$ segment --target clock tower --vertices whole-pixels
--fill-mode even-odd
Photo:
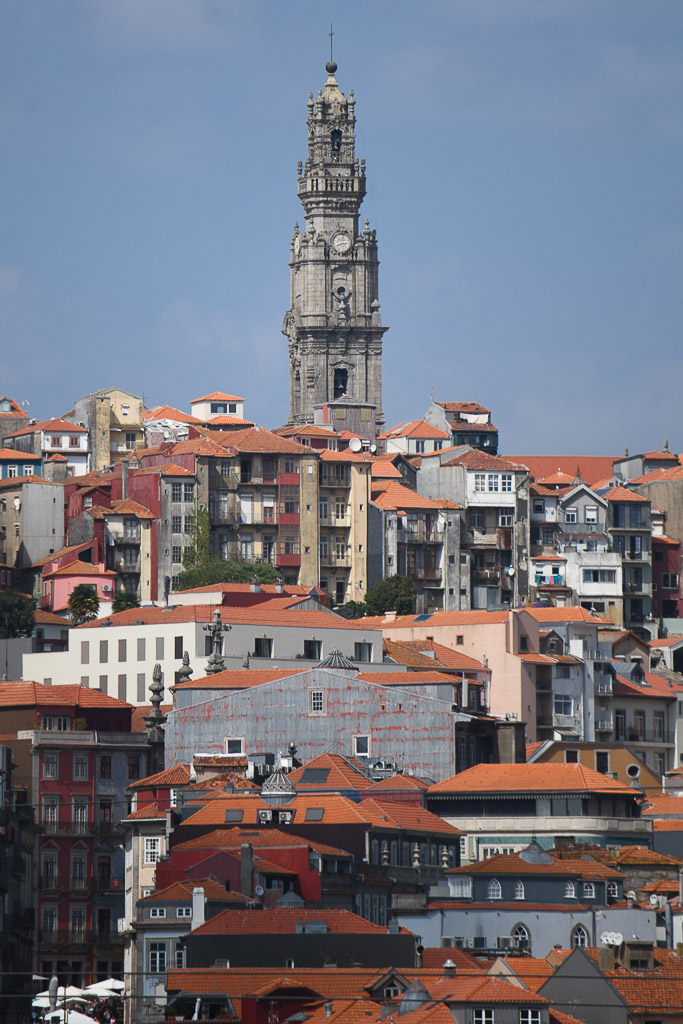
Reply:
[[[304,229],[295,224],[290,251],[290,307],[285,316],[282,330],[289,342],[290,384],[290,424],[313,423],[315,406],[344,396],[375,406],[378,433],[383,429],[381,382],[382,337],[387,328],[382,326],[378,296],[378,255],[376,233],[367,222],[359,230],[359,211],[366,191],[365,161],[355,158],[355,99],[351,90],[347,99],[340,90],[334,75],[338,67],[332,60],[326,65],[327,81],[316,97],[310,92],[308,102],[308,155],[304,164],[298,163],[298,195],[304,211]]]

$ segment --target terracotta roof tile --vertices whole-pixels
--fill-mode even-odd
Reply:
[[[423,615],[387,616],[366,617],[358,621],[365,625],[374,625],[389,630],[407,628],[421,628],[429,626],[437,627],[455,625],[501,624],[507,622],[509,615],[509,611],[475,611],[439,611]]]
[[[643,496],[620,486],[616,486],[604,493],[602,497],[611,502],[645,503],[650,504],[650,500]]]
[[[175,766],[154,774],[143,779],[138,780],[129,784],[128,788],[132,790],[157,788],[165,786],[174,787],[186,785],[190,783],[190,765],[180,764]]]
[[[519,763],[515,764],[479,764],[430,787],[429,793],[434,795],[452,793],[461,795],[493,792],[506,793],[529,792],[559,792],[618,793],[634,795],[634,789],[578,763],[559,764],[549,763]]]
[[[0,461],[19,462],[38,462],[41,460],[41,456],[26,452],[21,452],[17,450],[8,448],[0,448]]]
[[[183,423],[187,423],[200,424],[202,421],[191,415],[168,405],[148,409],[143,410],[143,421],[150,423],[165,419],[172,420]]]
[[[63,706],[118,709],[131,708],[131,705],[102,693],[98,690],[75,684],[46,685],[29,681],[5,681],[0,684],[0,706],[9,707],[42,705]]]
[[[373,500],[375,504],[386,510],[415,509],[436,510],[441,507],[440,503],[426,497],[395,481],[389,481],[381,492],[375,495],[375,487],[373,481]]]
[[[76,433],[80,434],[87,433],[87,428],[81,426],[59,418],[55,418],[29,424],[10,434],[5,437],[16,437],[43,431],[49,432],[56,431],[64,433]]]
[[[446,874],[465,875],[477,874],[510,875],[520,876],[527,875],[568,876],[584,879],[619,879],[624,877],[619,870],[599,861],[583,858],[564,860],[553,858],[551,864],[528,863],[518,853],[495,855],[468,865],[446,869]]]
[[[490,414],[490,410],[476,402],[470,401],[462,402],[436,402],[435,404],[441,407],[447,412],[453,412],[479,415],[486,414]]]
[[[310,786],[319,790],[323,788],[331,791],[348,790],[364,790],[372,787],[373,783],[362,771],[363,765],[351,758],[346,758],[338,754],[324,753],[309,761],[289,774],[290,779],[298,791],[305,791]],[[311,783],[303,782],[302,778],[307,771],[325,769],[329,772],[323,783]]]
[[[297,628],[364,630],[374,628],[364,620],[349,620],[328,611],[308,610],[272,610],[268,603],[261,607],[255,606],[243,608],[227,606],[221,608],[224,623],[239,623],[263,625],[285,625]],[[113,626],[123,626],[186,622],[211,622],[215,608],[215,604],[168,607],[146,607],[130,609],[82,624],[77,629],[97,628],[107,621]]]
[[[190,401],[191,405],[207,401],[233,401],[240,402],[245,401],[243,397],[228,394],[216,391],[201,397]]]
[[[135,820],[139,820],[166,819],[166,812],[159,809],[157,803],[150,803],[144,805],[127,815],[124,821]]]
[[[208,424],[223,426],[246,427],[254,427],[254,422],[240,417],[228,415],[214,415],[204,422]]]
[[[72,576],[77,575],[107,577],[116,576],[116,572],[111,570],[101,569],[96,565],[84,562],[77,559],[52,571],[43,574],[46,579],[55,576]]]
[[[532,479],[536,480],[541,479],[560,470],[573,478],[580,477],[590,486],[594,486],[597,482],[609,477],[613,472],[613,464],[615,460],[611,457],[579,455],[565,456],[551,455],[547,456],[531,455],[508,455],[510,459],[525,466],[529,469]]]
[[[193,930],[192,935],[261,934],[295,934],[298,922],[326,922],[328,934],[386,934],[386,929],[370,922],[346,910],[330,908],[316,909],[308,907],[304,909],[275,907],[269,909],[267,913],[257,910],[224,910]]]
[[[396,774],[385,778],[373,784],[371,788],[373,792],[377,791],[406,789],[407,790],[424,790],[429,788],[430,783],[417,777],[403,774]]]
[[[80,544],[67,546],[31,564],[31,568],[38,568],[52,561],[57,560],[66,555],[72,553],[76,554],[86,548],[92,547],[93,541],[87,541]]]
[[[461,465],[470,470],[487,470],[503,472],[523,472],[526,468],[509,460],[478,449],[469,449],[463,453],[454,457],[443,465]]]
[[[36,625],[57,625],[66,629],[71,628],[72,624],[68,619],[49,611],[38,609],[34,612],[34,617]]]
[[[292,454],[309,457],[318,455],[317,450],[282,437],[260,426],[255,426],[242,430],[237,430],[218,434],[225,455],[225,450],[237,454],[245,452],[254,452]]]
[[[403,422],[379,435],[377,440],[384,440],[401,437],[412,438],[437,439],[446,439],[450,437],[449,433],[424,420],[416,420],[408,422]]]
[[[217,902],[234,902],[243,904],[249,902],[251,898],[239,892],[229,891],[214,878],[193,879],[176,881],[163,889],[155,891],[140,900],[143,904],[162,902],[192,902],[193,889],[197,887],[203,888],[207,899]]]
[[[280,679],[299,674],[303,670],[297,669],[237,669],[233,670],[226,670],[196,679],[174,684],[174,690],[214,689],[219,690],[233,689],[240,690],[260,685]]]
[[[342,855],[346,857],[351,856],[341,849],[274,828],[243,827],[217,829],[178,843],[174,846],[174,850],[240,850],[243,843],[248,842],[257,850],[275,849],[297,847],[306,847],[316,852],[332,855]]]
[[[589,624],[608,625],[608,620],[601,616],[591,613],[584,608],[575,606],[557,607],[538,607],[531,605],[525,605],[524,610],[540,623],[557,622],[584,622]]]

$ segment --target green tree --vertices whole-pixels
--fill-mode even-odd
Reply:
[[[67,606],[73,624],[77,625],[96,618],[99,610],[99,600],[96,589],[92,584],[78,584],[74,589],[68,599]]]
[[[398,575],[392,575],[382,580],[365,595],[366,615],[383,615],[388,611],[395,611],[399,614],[412,614],[415,610],[416,587],[413,580],[409,577]]]
[[[124,589],[120,589],[115,594],[112,603],[112,613],[120,612],[128,609],[140,607],[140,601],[136,593]]]
[[[268,563],[255,563],[247,562],[241,563],[229,562],[219,558],[212,558],[203,564],[195,567],[186,567],[179,575],[176,590],[190,589],[225,582],[249,582],[255,578],[266,585],[283,581],[283,576],[276,568]]]
[[[12,590],[2,590],[0,594],[0,635],[4,638],[11,638],[31,636],[34,628],[35,620],[35,601],[28,595]]]
[[[360,602],[353,600],[351,600],[342,606],[335,607],[335,611],[346,618],[355,619],[365,616],[366,612],[366,606],[364,602]]]
[[[196,509],[191,515],[190,536],[191,540],[190,544],[185,550],[183,557],[183,565],[186,570],[197,569],[211,561],[210,524],[209,512],[205,509]]]

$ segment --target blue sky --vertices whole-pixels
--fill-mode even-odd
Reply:
[[[381,258],[380,296],[385,324],[384,402],[387,424],[423,416],[433,386],[441,400],[478,400],[492,409],[504,453],[615,453],[670,446],[683,451],[680,405],[683,254],[683,5],[669,0],[450,0],[330,0],[326,6],[283,0],[4,0],[0,5],[0,140],[3,184],[0,241],[0,392],[29,401],[29,415],[43,418],[67,411],[76,397],[111,383],[179,407],[215,388],[246,396],[246,415],[268,427],[287,421],[287,344],[280,330],[288,298],[288,252],[293,222],[303,216],[296,195],[296,161],[306,157],[306,95],[324,84],[330,14],[334,17],[338,84],[357,95],[357,156],[366,157],[370,188],[362,212],[377,230]]]

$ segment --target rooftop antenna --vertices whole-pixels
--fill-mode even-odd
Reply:
[[[330,42],[330,62],[333,63],[333,38],[334,34],[333,27],[333,21],[331,17],[330,24],[330,30],[329,34]]]

